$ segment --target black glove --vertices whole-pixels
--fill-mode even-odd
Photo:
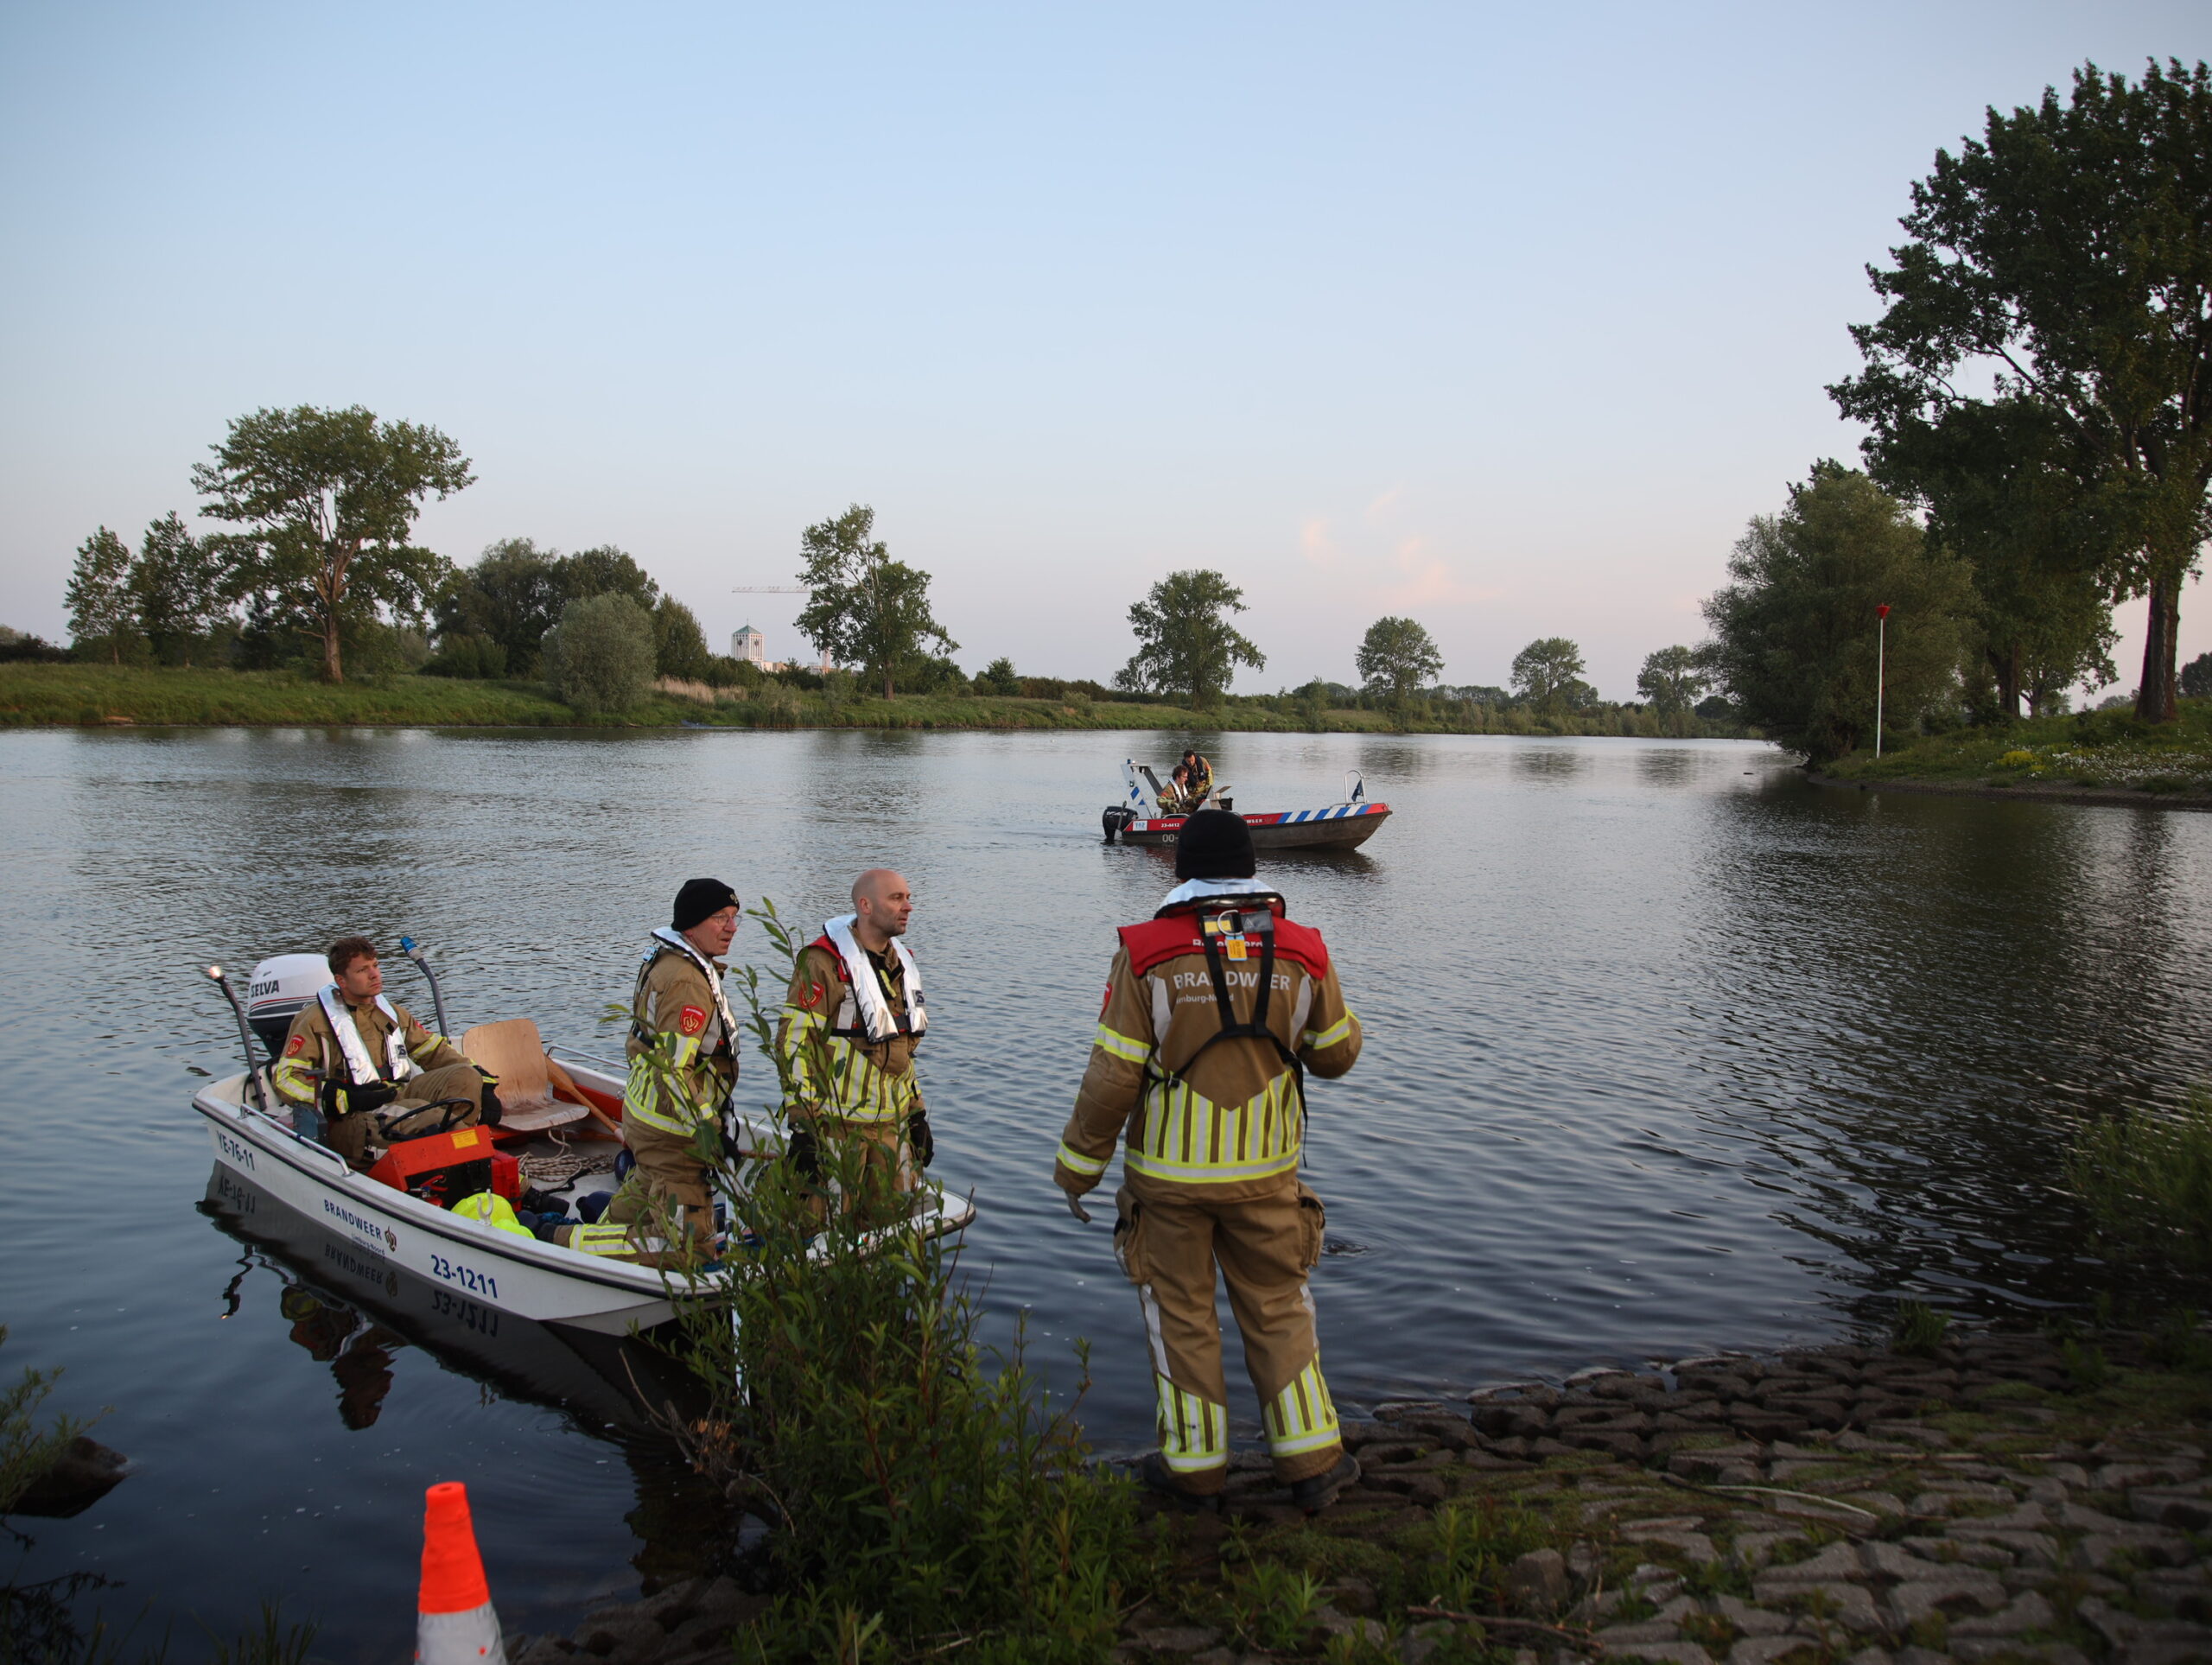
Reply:
[[[906,1124],[907,1138],[920,1166],[925,1169],[932,1163],[934,1153],[934,1141],[925,1110],[918,1109],[911,1113]]]
[[[819,1180],[821,1173],[818,1146],[815,1135],[810,1130],[794,1130],[787,1139],[785,1154],[793,1167],[799,1174],[810,1180]]]
[[[496,1090],[496,1078],[486,1073],[480,1090],[480,1120],[481,1126],[498,1127],[501,1122],[504,1113],[503,1106]]]
[[[399,1096],[397,1087],[380,1081],[363,1087],[332,1078],[324,1080],[318,1100],[326,1115],[335,1117],[379,1109],[392,1103]]]

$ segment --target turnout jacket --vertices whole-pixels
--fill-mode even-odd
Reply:
[[[633,994],[631,1033],[625,1048],[630,1065],[623,1103],[624,1118],[688,1140],[704,1125],[717,1124],[738,1075],[733,1020],[718,983],[719,965],[705,960],[672,931],[654,933]]]
[[[922,1035],[902,1031],[871,1040],[853,991],[846,959],[826,934],[800,952],[780,1016],[776,1041],[779,1056],[787,1063],[798,1110],[847,1122],[898,1122],[925,1108],[912,1062]],[[881,956],[860,953],[893,1020],[911,1020],[904,961],[895,940]]]
[[[1281,898],[1249,893],[1172,903],[1152,922],[1122,928],[1086,1073],[1058,1152],[1054,1180],[1073,1196],[1096,1187],[1126,1130],[1125,1172],[1136,1196],[1197,1192],[1226,1204],[1272,1195],[1294,1181],[1303,1141],[1304,1103],[1300,1083],[1286,1052],[1314,1076],[1338,1077],[1355,1063],[1363,1040],[1319,933],[1285,918]],[[1274,916],[1274,956],[1265,1026],[1274,1039],[1230,1036],[1207,1045],[1224,1027],[1205,944],[1206,922],[1230,909]],[[1249,932],[1238,943],[1217,936],[1219,966],[1236,1024],[1253,1023],[1263,960],[1259,932]]]
[[[470,1062],[453,1042],[428,1030],[406,1008],[380,996],[356,1006],[339,997],[381,1080],[400,1086],[412,1074]],[[330,1019],[319,999],[305,1007],[293,1018],[272,1078],[279,1096],[296,1104],[315,1104],[321,1079],[352,1081],[352,1074]],[[395,1055],[404,1058],[408,1067],[394,1069]]]

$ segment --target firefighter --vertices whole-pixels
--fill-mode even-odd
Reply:
[[[652,931],[636,976],[626,1053],[630,1064],[623,1105],[624,1137],[635,1165],[607,1208],[605,1222],[627,1228],[661,1216],[660,1223],[694,1250],[710,1253],[715,1234],[709,1187],[712,1168],[721,1154],[721,1119],[738,1075],[736,1024],[723,994],[721,961],[738,929],[741,906],[733,888],[717,879],[692,879],[679,887],[670,926]]]
[[[879,867],[862,873],[851,887],[854,912],[826,922],[822,934],[799,954],[779,1025],[777,1044],[793,1094],[789,1153],[795,1167],[812,1179],[820,1178],[824,1142],[861,1166],[866,1190],[864,1213],[896,1216],[934,1156],[933,1138],[913,1068],[913,1058],[927,1026],[919,973],[904,938],[914,906],[910,885],[895,871]]]
[[[1150,922],[1122,928],[1086,1074],[1059,1147],[1053,1176],[1079,1217],[1089,1218],[1077,1200],[1097,1185],[1125,1131],[1124,1184],[1116,1196],[1116,1253],[1140,1295],[1155,1377],[1160,1446],[1140,1468],[1141,1482],[1188,1508],[1217,1508],[1227,1466],[1226,1392],[1215,1304],[1217,1268],[1229,1291],[1277,1478],[1308,1513],[1325,1508],[1360,1471],[1345,1451],[1321,1366],[1308,1276],[1319,1255],[1325,1216],[1319,1197],[1299,1179],[1306,1075],[1338,1077],[1354,1064],[1363,1040],[1319,932],[1287,919],[1281,896],[1256,884],[1251,835],[1240,817],[1216,810],[1192,814],[1178,836],[1176,887]]]
[[[1203,807],[1207,798],[1213,791],[1213,779],[1210,761],[1193,749],[1187,749],[1182,756],[1179,770],[1185,778],[1185,807],[1193,810]]]
[[[340,937],[327,952],[334,979],[292,1020],[272,1079],[280,1096],[297,1107],[317,1106],[327,1120],[323,1142],[357,1167],[371,1166],[394,1139],[499,1120],[496,1078],[473,1064],[452,1041],[429,1032],[407,1010],[384,997],[382,972],[374,946],[366,937]]]

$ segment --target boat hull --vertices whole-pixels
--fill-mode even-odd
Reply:
[[[1337,805],[1325,810],[1243,816],[1256,853],[1293,849],[1356,848],[1373,836],[1391,812],[1387,804]],[[1181,829],[1185,817],[1136,819],[1118,834],[1121,842],[1141,846],[1173,845]]]

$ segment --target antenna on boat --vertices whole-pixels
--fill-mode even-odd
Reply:
[[[402,953],[415,963],[429,981],[440,1035],[449,1038],[451,1033],[436,974],[427,960],[424,950],[411,937],[404,936],[399,939]]]
[[[254,1042],[245,1009],[220,965],[213,964],[206,968],[205,975],[220,988],[231,1007],[237,1022],[250,1082],[264,1115],[271,1114],[268,1086],[256,1061]]]

